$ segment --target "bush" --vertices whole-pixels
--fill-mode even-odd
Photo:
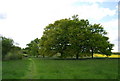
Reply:
[[[9,53],[5,56],[4,60],[13,60],[22,59],[22,56],[20,52],[7,52]]]

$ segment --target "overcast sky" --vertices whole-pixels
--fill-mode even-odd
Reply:
[[[99,23],[104,26],[104,29],[108,32],[108,36],[110,39],[109,41],[114,44],[115,44],[114,50],[112,51],[118,51],[118,0],[0,0],[0,34],[3,36],[11,38],[16,42],[20,44],[18,45],[21,47],[26,47],[26,44],[35,39],[36,38],[40,38],[42,35],[44,29],[48,24],[52,23],[57,20],[65,18],[69,18],[75,14],[78,14],[80,19],[87,19],[89,20],[91,24],[98,23]]]

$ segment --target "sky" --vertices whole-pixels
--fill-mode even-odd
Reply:
[[[0,0],[0,35],[10,38],[12,38],[15,42],[19,44],[20,47],[25,48],[28,43],[36,38],[41,38],[42,35],[45,27],[49,24],[52,23],[54,23],[54,21],[66,18],[69,18],[76,14],[78,14],[80,19],[88,19],[91,24],[96,24],[94,23],[101,24],[108,33],[108,35],[106,35],[110,38],[109,41],[115,45],[113,49],[115,49],[112,51],[117,52],[118,50],[118,0]]]

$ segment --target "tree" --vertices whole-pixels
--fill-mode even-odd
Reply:
[[[14,40],[9,38],[3,37],[1,36],[0,38],[2,38],[2,57],[4,60],[5,54],[6,56],[8,52],[12,49],[14,41],[12,41]]]
[[[68,35],[67,37],[68,33],[67,35],[68,29],[67,28],[69,24],[68,25],[69,20],[67,19],[64,19],[56,21],[55,22],[54,24],[49,24],[45,29],[43,37],[41,38],[43,42],[41,42],[41,44],[43,47],[45,51],[46,49],[45,53],[49,52],[50,53],[46,55],[50,56],[57,54],[55,53],[60,53],[62,58],[63,56],[64,58],[64,51],[66,48],[68,44]]]
[[[104,52],[106,52],[108,47],[109,47],[110,44],[108,40],[109,38],[105,36],[107,33],[100,24],[93,24],[95,25],[90,25],[88,28],[88,32],[87,30],[88,34],[85,35],[87,35],[86,39],[87,39],[86,45],[87,49],[89,49],[91,53],[93,59],[93,54],[96,53],[98,53],[102,51],[100,50],[104,50]],[[113,49],[108,50],[110,51]]]
[[[22,59],[21,50],[21,48],[19,47],[14,45],[14,43],[13,39],[8,38],[1,36],[0,38],[2,38],[2,59],[5,60],[11,60],[18,59]]]
[[[101,49],[99,49],[102,55],[103,54],[107,56],[107,57],[111,55],[113,53],[110,51],[114,49],[112,49],[114,45],[115,44],[112,44],[108,41],[105,42],[107,43],[104,43]]]
[[[39,39],[37,38],[35,39],[28,44],[26,45],[29,46],[25,48],[28,50],[28,54],[32,55],[33,56],[37,56],[38,58],[39,52],[38,54],[39,48]]]
[[[88,20],[84,20],[84,19],[79,20],[78,15],[74,15],[73,17],[72,15],[72,19],[63,19],[55,21],[53,24],[49,24],[44,30],[45,30],[42,37],[41,38],[40,47],[42,55],[45,55],[52,56],[58,53],[60,53],[62,58],[64,57],[65,58],[70,56],[72,57],[76,57],[77,60],[79,57],[88,56],[92,56],[93,59],[93,53],[103,53],[107,55],[108,54],[110,55],[113,45],[108,40],[109,38],[105,36],[107,33],[104,29],[100,24],[95,24],[91,25]]]
[[[86,35],[86,31],[87,33],[86,29],[89,24],[89,21],[87,20],[83,20],[85,19],[80,20],[76,17],[78,16],[73,16],[73,20],[71,20],[71,26],[69,28],[69,41],[72,49],[74,50],[74,54],[76,55],[76,59],[78,59],[80,55],[81,57],[84,51],[82,50],[86,47],[84,46],[85,44],[86,39],[85,41]]]

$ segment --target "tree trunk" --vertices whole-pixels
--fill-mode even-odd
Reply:
[[[108,59],[108,54],[107,57]]]
[[[93,53],[94,53],[92,48],[91,47],[92,55],[92,59],[93,57]]]
[[[63,53],[61,51],[61,58],[63,58]]]
[[[63,50],[61,50],[60,53],[61,54],[60,58],[63,58]]]
[[[77,53],[76,55],[76,59],[78,59],[79,58],[79,54]]]

